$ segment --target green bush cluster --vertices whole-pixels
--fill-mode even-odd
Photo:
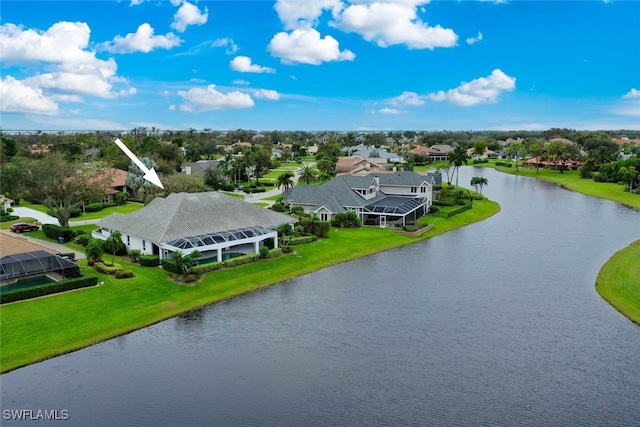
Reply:
[[[308,235],[310,236],[290,237],[285,237],[281,239],[282,242],[289,245],[297,245],[309,243],[316,241],[319,238],[315,235]]]
[[[360,225],[361,221],[356,212],[352,211],[345,212],[339,212],[335,214],[331,221],[331,225],[335,227],[341,227],[339,228],[350,227],[355,227]]]
[[[162,268],[167,271],[176,274],[181,274],[182,272],[175,261],[172,259],[167,259],[169,258],[161,260],[161,264]]]
[[[141,255],[141,250],[137,249],[131,249],[128,254],[132,261],[135,262],[139,262],[139,259]]]
[[[511,167],[512,167],[512,164],[509,162],[495,161],[496,166]]]
[[[280,203],[275,203],[271,206],[271,210],[278,212],[283,212],[287,209]]]
[[[452,202],[436,200],[434,200],[432,204],[435,206],[447,207],[454,206],[454,203]]]
[[[53,283],[34,288],[22,289],[9,292],[0,295],[0,304],[33,298],[80,288],[94,286],[98,283],[98,278],[95,276],[87,276]]]
[[[403,225],[403,230],[409,232],[413,232],[418,231],[420,227],[414,224],[408,224],[404,226]]]
[[[78,208],[75,208],[70,211],[70,218],[74,218],[78,217],[82,215],[82,210],[79,206]],[[54,212],[50,210],[48,210],[47,213],[48,215],[56,217],[54,216],[56,216]]]
[[[117,279],[132,278],[136,276],[132,270],[128,270],[120,269],[115,272],[115,276]]]
[[[44,232],[45,236],[49,238],[57,241],[59,237],[63,238],[65,242],[69,242],[73,240],[76,235],[71,228],[63,227],[57,225],[51,224],[44,224],[42,227],[42,231]]]
[[[482,164],[487,163],[490,161],[487,159],[475,159],[471,162],[474,164]]]
[[[314,235],[318,237],[328,237],[331,223],[327,221],[320,221],[309,218],[302,217],[300,220],[300,224],[303,228],[305,233]]]
[[[429,213],[435,213],[439,212],[440,208],[439,210],[438,206],[433,205],[429,207]]]
[[[86,247],[92,239],[91,235],[87,234],[81,234],[76,236],[73,240],[73,242],[78,244],[84,247]]]
[[[226,191],[233,191],[235,190],[235,186],[234,185],[229,183],[230,184],[225,184],[222,188]]]
[[[96,212],[100,211],[105,207],[100,203],[91,203],[86,205],[85,206],[84,208],[85,212]]]
[[[114,264],[113,266],[108,265],[103,262],[97,262],[93,265],[94,269],[103,274],[111,275],[115,275],[117,271],[122,270],[123,270],[122,266],[118,264]]]
[[[0,222],[3,222],[16,220],[20,218],[19,216],[13,215],[0,215]]]
[[[141,266],[150,267],[156,267],[160,265],[160,261],[158,256],[154,255],[140,255],[139,260],[140,260],[140,264]]]
[[[261,193],[266,192],[266,189],[261,187],[259,188],[245,188],[244,192],[250,194],[255,193]]]
[[[219,262],[210,262],[212,263],[208,263],[200,265],[196,265],[192,267],[192,273],[197,274],[202,274],[220,269],[222,267],[223,263]]]
[[[275,258],[280,256],[284,253],[283,252],[282,248],[276,248],[269,250],[267,257],[268,258]]]
[[[231,267],[246,264],[257,260],[261,257],[257,254],[247,254],[249,255],[245,255],[229,259],[223,262],[224,267]]]

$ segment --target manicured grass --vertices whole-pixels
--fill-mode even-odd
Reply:
[[[249,292],[333,265],[382,251],[420,241],[486,218],[499,211],[499,204],[485,200],[476,202],[473,209],[450,219],[431,218],[436,228],[417,238],[407,237],[393,230],[371,227],[331,230],[330,238],[295,247],[296,253],[254,263],[208,273],[197,286],[184,286],[172,283],[162,269],[142,267],[119,260],[123,267],[134,271],[136,278],[119,280],[109,276],[98,274],[104,284],[100,286],[2,306],[0,313],[2,358],[0,362],[0,371],[4,372],[64,353],[76,350],[160,321],[199,307]],[[82,260],[81,265],[84,271],[94,272]]]
[[[600,296],[608,302],[625,316],[636,324],[640,325],[640,239],[616,253],[607,261],[598,274],[596,284],[596,289]]]
[[[589,196],[601,198],[617,202],[630,207],[640,210],[640,194],[635,194],[624,191],[624,186],[616,183],[600,183],[596,182],[591,179],[580,179],[580,171],[565,171],[561,173],[558,171],[546,169],[541,169],[536,174],[536,169],[528,167],[527,168],[519,167],[518,175],[527,176],[545,180],[557,183],[566,188]],[[477,167],[492,167],[499,171],[512,174],[516,174],[515,165],[509,168],[498,166],[491,162],[486,164],[473,165]]]

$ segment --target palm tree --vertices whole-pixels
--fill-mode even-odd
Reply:
[[[92,239],[88,244],[85,249],[85,254],[87,258],[89,264],[91,265],[100,259],[102,255],[104,250],[102,241],[98,239]]]
[[[468,163],[469,157],[466,151],[462,146],[458,145],[452,150],[448,154],[449,165],[453,164],[454,168],[454,174],[459,171],[459,167],[464,163],[466,166]],[[458,184],[459,172],[456,176],[456,187]]]
[[[480,192],[478,193],[482,194],[482,190],[483,186],[488,185],[488,179],[485,177],[478,177],[478,181],[477,185],[479,186]]]
[[[112,253],[112,266],[115,262],[115,254],[119,248],[123,246],[122,235],[118,230],[112,230],[109,236],[105,241],[103,247],[108,251]]]
[[[199,250],[194,250],[187,255],[184,255],[182,251],[176,251],[171,254],[171,256],[175,263],[178,269],[183,272],[183,275],[187,275],[190,274],[196,258],[199,258],[202,254]]]
[[[317,174],[316,169],[315,169],[311,166],[307,164],[305,164],[300,168],[299,173],[299,180],[304,181],[308,186],[311,182],[315,182],[317,179]]]
[[[293,187],[294,183],[293,179],[294,175],[292,172],[285,172],[281,174],[280,174],[277,179],[277,188],[282,188],[283,194],[285,196],[288,189]]]

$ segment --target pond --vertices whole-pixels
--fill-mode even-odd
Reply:
[[[467,184],[472,176],[486,176],[489,183],[483,193],[500,203],[503,210],[492,218],[426,241],[326,269],[238,298],[198,310],[92,347],[2,375],[2,409],[68,410],[69,420],[51,424],[73,426],[352,425],[533,425],[640,425],[640,330],[599,297],[593,287],[598,270],[614,252],[640,238],[640,213],[608,201],[590,198],[535,179],[501,174],[490,169],[464,167],[459,182]],[[48,425],[42,421],[3,421],[2,425]]]

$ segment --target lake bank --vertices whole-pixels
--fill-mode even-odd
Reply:
[[[640,325],[640,239],[617,252],[604,264],[597,277],[596,285],[596,289],[599,295],[631,321]]]
[[[189,287],[175,284],[167,278],[166,272],[159,268],[146,268],[128,264],[136,273],[137,278],[118,280],[110,276],[100,275],[103,285],[96,288],[3,306],[0,312],[2,358],[0,368],[3,373],[43,360],[74,351],[151,325],[194,309],[231,298],[341,263],[391,249],[412,244],[485,219],[497,213],[501,209],[497,203],[487,200],[474,202],[474,208],[449,219],[429,217],[435,228],[416,238],[404,236],[391,229],[364,227],[357,229],[332,229],[329,238],[295,248],[296,254],[214,272],[207,274],[197,286]]]

